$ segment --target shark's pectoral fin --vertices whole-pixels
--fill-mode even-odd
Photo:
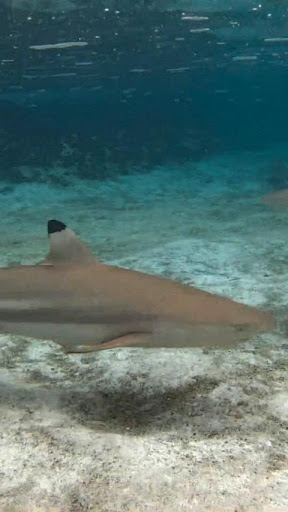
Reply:
[[[76,354],[87,353],[97,351],[99,350],[97,346],[95,345],[78,345],[80,346],[72,347],[64,347],[64,350],[66,354]]]
[[[52,266],[52,262],[48,259],[48,255],[46,259],[45,257],[45,259],[38,262],[37,265],[41,265]]]
[[[151,333],[143,333],[130,333],[101,343],[96,345],[80,345],[76,347],[66,348],[65,351],[70,354],[77,353],[86,353],[118,348],[137,346],[145,346],[151,338]]]

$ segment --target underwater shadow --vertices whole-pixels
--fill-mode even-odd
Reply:
[[[195,431],[195,435],[204,435],[207,431],[207,414],[218,414],[214,409],[209,395],[213,389],[219,385],[218,381],[201,377],[183,387],[163,390],[159,388],[143,389],[132,389],[130,383],[121,383],[117,389],[100,390],[95,387],[86,391],[82,391],[74,385],[72,389],[61,389],[56,384],[40,382],[21,386],[17,385],[1,384],[0,391],[0,406],[5,407],[10,407],[31,413],[39,411],[43,406],[51,409],[51,414],[60,412],[75,423],[93,430],[100,432],[136,435],[147,435],[165,431],[189,429]],[[202,419],[206,425],[202,425]]]
[[[211,410],[210,400],[205,396],[217,386],[218,382],[205,377],[185,386],[169,390],[153,389],[149,392],[145,390],[133,389],[123,386],[113,390],[103,391],[95,390],[87,392],[75,391],[71,393],[63,393],[60,400],[61,406],[70,417],[87,427],[99,429],[107,432],[120,433],[126,432],[135,435],[149,434],[158,430],[169,430],[178,425],[179,421],[187,425],[193,423],[193,418],[202,416],[207,410]],[[199,395],[201,389],[201,398]]]
[[[268,418],[265,410],[255,410],[255,403],[256,397],[251,396],[249,402],[243,404],[218,401],[212,398],[211,394],[215,388],[219,387],[220,382],[204,376],[195,378],[192,382],[178,388],[169,390],[132,388],[129,382],[120,384],[118,389],[99,390],[94,386],[88,390],[79,390],[78,384],[69,389],[62,389],[55,384],[41,383],[19,386],[5,384],[0,387],[0,402],[2,406],[17,408],[25,415],[25,410],[30,414],[36,413],[35,425],[37,429],[37,413],[47,406],[52,416],[61,413],[64,429],[70,424],[72,429],[77,428],[77,424],[99,433],[123,434],[132,436],[155,435],[162,433],[176,435],[178,439],[198,439],[227,436],[236,436],[241,431],[249,436],[256,432],[266,430],[263,423],[275,423],[274,419]]]

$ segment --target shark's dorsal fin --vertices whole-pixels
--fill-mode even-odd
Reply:
[[[81,264],[90,264],[96,261],[88,246],[78,238],[76,234],[63,223],[53,219],[48,221],[48,234],[50,242],[50,250],[45,260],[39,263],[43,265],[50,265],[70,263]]]

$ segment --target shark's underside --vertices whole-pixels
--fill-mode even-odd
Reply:
[[[121,268],[106,265],[97,261],[87,246],[78,239],[76,235],[61,222],[52,220],[47,224],[50,240],[50,251],[45,261],[38,265],[30,266],[9,267],[0,269],[0,332],[5,333],[17,334],[40,339],[51,339],[61,344],[70,352],[86,352],[126,346],[161,347],[209,347],[224,348],[233,346],[238,342],[246,340],[254,334],[272,329],[276,325],[273,316],[267,312],[163,278]]]

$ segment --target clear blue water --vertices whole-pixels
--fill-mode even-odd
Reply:
[[[272,144],[287,141],[287,69],[288,41],[287,6],[282,2],[224,1],[196,3],[192,12],[189,2],[167,2],[168,7],[174,6],[173,10],[165,9],[165,2],[136,2],[132,8],[130,2],[74,2],[75,9],[60,10],[60,0],[47,11],[30,7],[16,8],[26,3],[5,1],[0,10],[0,150],[1,177],[22,181],[19,165],[50,166],[60,162],[64,167],[75,166],[80,177],[104,177],[111,169],[120,174],[158,165],[201,159],[224,151],[263,149]],[[65,42],[81,42],[82,46],[56,47]],[[62,153],[64,143],[73,149],[68,155]]]

